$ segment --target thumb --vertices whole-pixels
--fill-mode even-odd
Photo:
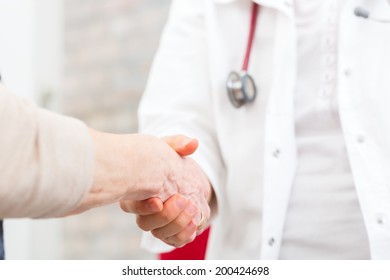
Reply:
[[[180,135],[176,135],[172,136],[166,136],[161,139],[164,141],[181,156],[186,156],[190,155],[196,151],[198,147],[199,144],[197,139],[186,137],[188,136]]]
[[[123,211],[129,213],[133,213],[137,215],[150,215],[161,212],[163,209],[163,203],[160,199],[156,197],[154,197],[141,201],[127,200],[123,200],[120,202],[120,206]]]

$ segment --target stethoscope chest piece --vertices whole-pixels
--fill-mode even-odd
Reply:
[[[257,90],[253,78],[246,72],[242,71],[239,73],[234,71],[229,74],[228,79],[226,83],[227,90],[229,98],[234,107],[239,108],[243,105],[253,102],[255,99],[257,94]]]

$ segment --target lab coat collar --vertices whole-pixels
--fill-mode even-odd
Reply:
[[[264,6],[274,8],[280,10],[285,11],[290,14],[293,6],[293,0],[252,0],[252,2],[254,2],[260,5],[260,6]],[[241,0],[215,0],[213,1],[219,4],[227,4],[232,3],[238,1],[243,1]]]
[[[259,5],[270,6],[274,6],[275,4],[280,5],[287,5],[292,6],[293,4],[293,0],[252,0],[252,2],[255,2],[259,4]],[[214,0],[214,2],[216,2],[220,4],[226,4],[231,3],[236,1],[238,0]]]

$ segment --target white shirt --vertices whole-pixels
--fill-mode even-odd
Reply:
[[[295,127],[297,143],[298,161],[295,179],[292,187],[281,249],[280,258],[285,259],[366,259],[370,258],[368,240],[351,172],[338,112],[337,99],[337,26],[340,12],[343,1],[337,0],[324,1],[302,0],[295,0],[295,9],[298,44],[297,48],[298,56],[298,61],[295,103]]]

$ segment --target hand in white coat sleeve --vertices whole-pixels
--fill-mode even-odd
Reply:
[[[86,126],[81,122],[75,119],[58,115],[36,107],[27,101],[10,93],[4,86],[0,84],[0,127],[1,131],[0,144],[0,217],[53,217],[63,215],[76,207],[91,187],[93,176],[93,151],[91,139]]]
[[[173,1],[169,19],[161,40],[160,46],[154,61],[145,93],[141,102],[139,113],[140,131],[160,136],[166,135],[183,134],[198,139],[200,144],[198,150],[192,157],[203,170],[213,187],[218,204],[218,208],[222,206],[221,203],[219,187],[225,179],[225,171],[218,144],[212,107],[213,101],[210,88],[207,46],[207,35],[204,29],[203,1],[192,0],[188,1]],[[147,248],[153,250],[152,244],[145,244]]]

